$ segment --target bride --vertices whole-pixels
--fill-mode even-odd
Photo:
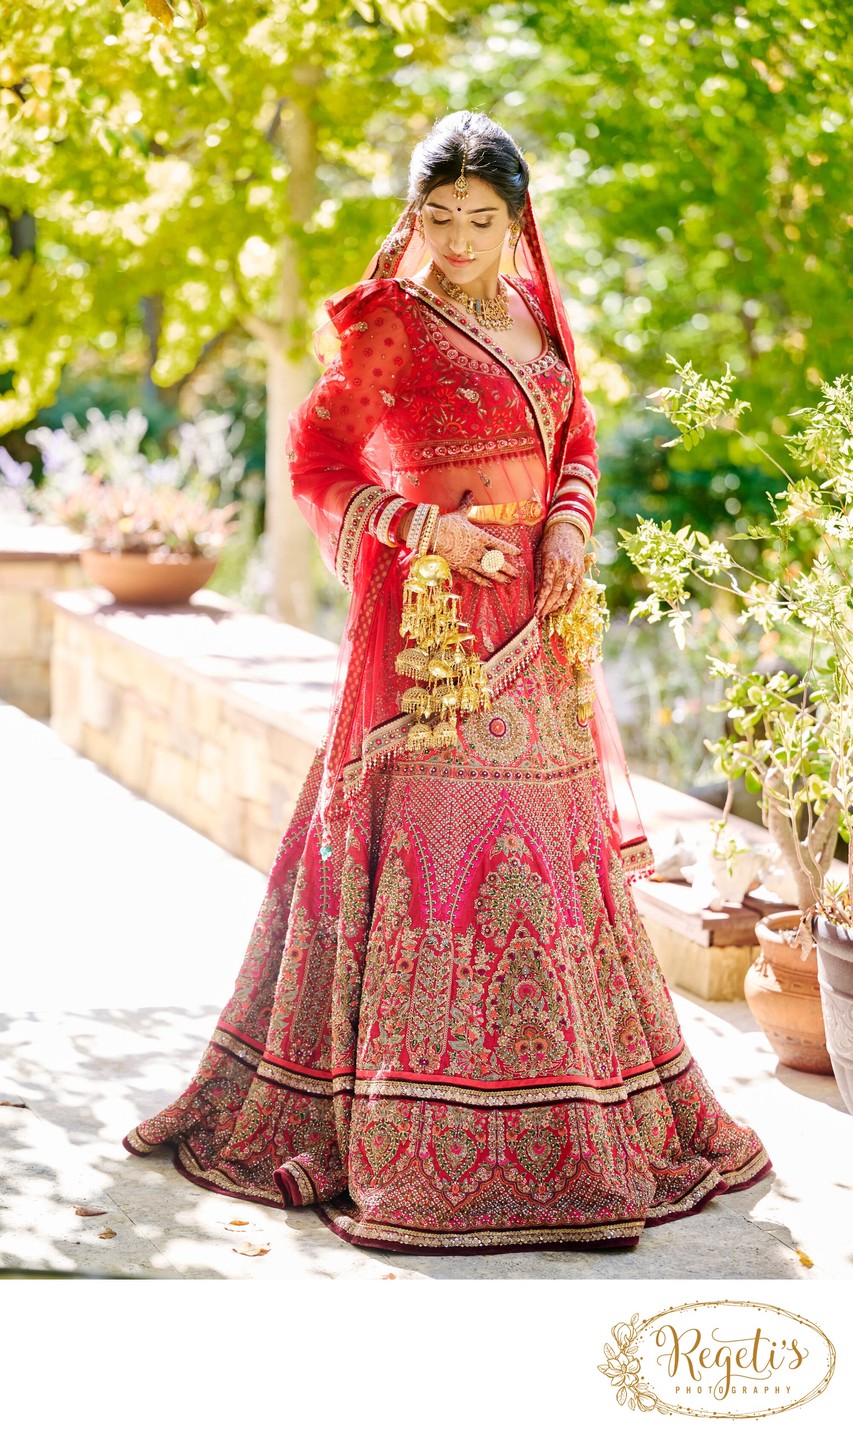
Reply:
[[[711,1197],[755,1184],[771,1167],[759,1137],[723,1110],[685,1044],[666,985],[630,894],[630,881],[653,868],[594,648],[589,565],[598,478],[593,415],[582,394],[568,322],[528,191],[528,165],[510,136],[482,113],[461,112],[442,119],[412,156],[408,204],[361,282],[330,301],[317,349],[327,368],[291,422],[290,472],[294,495],[330,566],[351,593],[326,743],[316,754],[273,868],[236,985],[186,1092],[123,1140],[134,1155],[168,1144],[183,1175],[212,1190],[272,1205],[311,1205],[342,1238],[367,1247],[435,1252],[636,1245],[643,1228],[696,1213]]]

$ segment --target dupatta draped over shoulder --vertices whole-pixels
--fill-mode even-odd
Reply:
[[[412,278],[423,268],[427,252],[407,209],[368,269],[368,278],[327,301],[327,320],[315,335],[316,352],[326,367],[320,382],[291,418],[288,458],[293,495],[319,542],[323,560],[352,594],[333,693],[322,793],[324,811],[360,781],[366,769],[404,746],[411,721],[400,713],[401,682],[392,665],[400,644],[401,594],[412,554],[383,544],[381,517],[408,503],[434,502],[445,512],[456,507],[467,489],[475,494],[474,521],[503,525],[505,516],[528,504],[526,536],[535,547],[550,506],[572,509],[588,532],[592,529],[599,475],[593,411],[584,396],[565,309],[529,198],[520,244],[506,259],[507,279],[519,290],[541,328],[542,353],[529,363],[515,361],[488,332]],[[520,588],[511,601],[504,592],[486,603],[482,591],[454,575],[464,616],[487,663],[490,691],[497,695],[544,642],[532,610],[533,596]],[[592,667],[596,700],[589,724],[607,791],[612,834],[631,878],[652,870],[653,859],[641,822],[600,662]],[[551,640],[552,657],[559,659],[560,641]]]

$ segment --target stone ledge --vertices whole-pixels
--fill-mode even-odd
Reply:
[[[745,974],[759,952],[754,933],[756,920],[770,905],[755,904],[727,905],[722,911],[698,908],[687,883],[665,882],[645,877],[632,886],[633,896],[667,983],[707,1000],[742,1000]],[[711,805],[643,776],[631,775],[638,806],[651,837],[657,831],[678,825],[686,837],[698,830],[705,831],[710,820],[720,818],[720,811]],[[733,815],[730,819],[731,828],[749,843],[767,842],[767,834],[759,825]]]
[[[191,676],[200,689],[227,701],[247,715],[318,746],[324,740],[330,697],[338,650],[332,642],[263,615],[249,613],[213,590],[201,590],[185,605],[162,608],[129,607],[116,603],[105,590],[94,587],[72,592],[59,591],[48,596],[56,610],[78,621],[81,635],[89,627],[129,655],[145,654],[176,677]]]
[[[43,523],[14,523],[0,520],[0,563],[37,560],[62,561],[72,562],[78,558],[81,550],[87,546],[87,541],[62,526]]]
[[[164,610],[120,606],[102,589],[52,592],[48,597],[55,617],[52,726],[65,741],[131,788],[264,872],[271,866],[313,755],[325,739],[338,648],[332,643],[268,617],[247,613],[211,590],[200,591],[188,604]],[[643,879],[631,889],[668,982],[706,999],[742,998],[744,974],[757,953],[753,926],[760,913],[774,906],[753,901],[718,912],[696,909],[688,885]],[[636,774],[632,779],[649,836],[676,822],[687,833],[720,816],[717,808]],[[731,826],[752,842],[767,841],[763,828],[734,817]]]
[[[335,644],[265,616],[248,613],[213,591],[200,591],[188,604],[161,610],[120,606],[102,589],[51,593],[55,619],[51,722],[59,736],[131,788],[263,871],[271,866],[314,752],[324,743],[337,651]]]
[[[0,698],[20,708],[33,718],[46,718],[49,713],[50,691],[50,660],[54,610],[44,597],[47,591],[74,588],[84,582],[78,556],[84,542],[77,536],[56,526],[19,524],[2,521],[0,525]]]
[[[756,894],[748,894],[742,904],[727,904],[721,911],[698,908],[688,884],[642,879],[633,884],[632,893],[667,982],[707,1000],[742,1000],[744,976],[759,952],[754,930],[760,916],[791,906],[765,900]],[[632,774],[638,805],[650,835],[677,824],[687,838],[691,831],[706,830],[709,821],[720,819],[720,810],[703,801],[681,793],[651,779]],[[729,820],[731,829],[752,845],[769,842],[766,830],[751,821],[732,815]],[[845,874],[844,865],[835,859],[831,869],[839,878]]]

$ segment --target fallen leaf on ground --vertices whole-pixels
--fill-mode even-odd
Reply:
[[[92,1217],[102,1215],[106,1215],[108,1210],[98,1208],[83,1206],[78,1206],[74,1208],[75,1215],[83,1217]]]
[[[107,1228],[98,1234],[99,1238],[104,1239],[111,1239],[116,1236],[116,1232],[110,1228]]]
[[[245,1242],[232,1249],[237,1254],[253,1257],[265,1255],[270,1251],[269,1247],[263,1247],[249,1242]]]
[[[22,1101],[4,1100],[0,1100],[0,1106],[7,1106],[17,1108],[26,1108],[27,1104]]]
[[[229,1227],[243,1227],[249,1225],[248,1220],[233,1219],[226,1225]]]
[[[397,1274],[393,1273],[388,1273],[383,1276],[382,1280],[393,1280],[397,1278]]]
[[[810,1268],[814,1266],[814,1263],[807,1253],[800,1249],[795,1249],[800,1262],[805,1267]]]

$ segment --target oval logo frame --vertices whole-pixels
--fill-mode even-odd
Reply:
[[[615,1323],[604,1349],[606,1361],[597,1367],[615,1386],[617,1403],[633,1411],[728,1419],[753,1419],[786,1411],[816,1398],[826,1389],[834,1374],[837,1351],[828,1336],[814,1321],[773,1304],[744,1299],[686,1301],[641,1320],[636,1312],[628,1322]]]

